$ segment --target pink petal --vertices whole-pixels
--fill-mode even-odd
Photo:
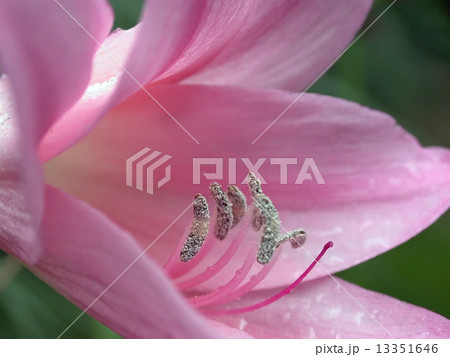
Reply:
[[[259,1],[247,2],[242,10],[236,9],[236,13],[247,13],[246,17],[236,19],[226,30],[234,33],[216,56],[209,61],[199,70],[186,79],[187,83],[240,85],[249,88],[280,88],[298,91],[303,90],[313,81],[338,57],[353,38],[361,26],[371,6],[372,0],[333,1],[335,0],[317,1],[302,0],[298,1],[285,0],[281,1]],[[181,59],[182,66],[205,54],[193,54],[187,51]],[[204,42],[199,35],[193,42],[196,47],[204,47]],[[220,13],[213,15],[214,21],[221,21],[224,16]],[[208,27],[199,28],[199,33],[210,31]]]
[[[276,2],[264,1],[163,1],[148,1],[140,25],[128,31],[121,31],[106,41],[97,54],[89,89],[76,106],[69,111],[44,139],[40,148],[40,158],[45,162],[63,151],[82,138],[109,109],[138,89],[137,80],[142,86],[153,80],[157,82],[174,82],[182,80],[193,83],[220,84],[234,84],[257,88],[277,87],[298,90],[306,88],[341,52],[353,37],[363,21],[371,5],[371,0],[356,0],[341,2],[330,0],[318,2],[285,0]]]
[[[140,85],[145,85],[167,69],[177,58],[191,39],[204,10],[204,1],[190,1],[168,0],[163,2],[155,0],[147,0],[141,20],[140,28],[125,67],[129,75],[122,75],[121,81],[113,99],[113,103],[118,103],[140,89]]]
[[[214,318],[246,333],[256,338],[390,338],[389,334],[394,338],[450,338],[450,321],[444,317],[420,307],[406,303],[385,295],[364,289],[335,277],[338,283],[329,278],[322,278],[304,284],[279,301],[259,310],[240,315],[221,315]],[[245,305],[260,301],[274,294],[279,290],[264,290],[246,295],[239,303]]]
[[[17,116],[14,110],[10,87],[5,77],[0,77],[0,202],[0,248],[29,263],[36,261],[41,251],[41,243],[38,236],[38,230],[42,207],[42,191],[43,183],[41,167],[31,147],[22,141],[19,125],[17,121]]]
[[[1,0],[0,5],[0,60],[4,70],[10,77],[20,118],[23,123],[25,132],[36,143],[55,120],[75,102],[83,93],[90,77],[92,58],[99,45],[83,31],[82,26],[100,42],[107,36],[112,24],[112,12],[106,1],[78,0],[65,0],[60,2],[69,15],[54,1]],[[74,17],[79,23],[78,25],[70,16]]]
[[[39,155],[42,161],[46,161],[63,151],[81,138],[89,131],[111,106],[117,104],[110,102],[117,88],[118,79],[122,74],[122,68],[131,52],[140,27],[138,26],[126,31],[118,30],[108,36],[96,53],[93,59],[93,65],[91,77],[87,88],[82,96],[69,111],[68,111],[57,121],[41,140],[39,148]]]
[[[242,339],[248,339],[252,338],[252,336],[238,329],[229,326],[225,324],[215,320],[209,320],[208,323],[215,331],[216,333],[217,334],[223,338]]]
[[[0,133],[1,139],[0,164],[2,168],[0,175],[0,192],[2,204],[0,208],[1,225],[0,234],[0,247],[28,262],[33,262],[39,254],[40,248],[37,235],[37,230],[42,212],[43,179],[40,166],[36,157],[35,150],[40,138],[54,121],[75,102],[82,93],[88,81],[90,73],[90,63],[97,46],[67,14],[53,1],[0,0],[0,60],[2,71],[8,74],[8,80],[3,76],[0,85]],[[101,41],[107,34],[112,23],[112,13],[105,1],[64,1],[60,3]],[[13,91],[15,106],[11,105]]]
[[[224,158],[224,186],[228,183],[228,158],[237,158],[237,183],[245,193],[249,191],[241,182],[249,170],[238,158],[248,158],[254,163],[260,158],[268,158],[260,172],[268,183],[263,188],[279,210],[283,227],[289,230],[304,226],[309,235],[305,248],[313,255],[317,254],[325,243],[332,239],[334,246],[322,261],[323,267],[330,273],[342,270],[375,256],[407,240],[429,225],[448,208],[450,197],[450,157],[448,149],[423,149],[414,138],[397,126],[390,116],[343,100],[306,93],[259,141],[252,145],[252,141],[296,98],[296,94],[278,91],[252,91],[235,88],[170,85],[150,87],[151,92],[159,101],[201,144],[196,144],[184,131],[142,92],[111,112],[85,140],[47,165],[47,178],[55,185],[91,203],[133,234],[144,246],[159,231],[169,225],[190,203],[197,191],[209,197],[207,180],[202,176],[200,185],[192,184],[192,158]],[[145,147],[171,155],[172,180],[151,195],[125,185],[125,160]],[[292,249],[286,244],[278,262],[262,286],[280,286],[294,281],[313,259],[301,249]],[[161,241],[150,254],[161,264],[171,254],[190,219],[190,210],[173,225],[167,238]],[[311,180],[299,185],[294,184],[304,158],[314,158],[326,184],[321,185]],[[297,158],[300,165],[288,167],[288,184],[280,184],[280,165],[269,164],[269,158]],[[328,273],[317,267],[308,278],[323,276]],[[214,172],[214,167],[208,166],[202,172]],[[161,179],[164,175],[161,167],[156,173]]]
[[[58,154],[79,140],[113,107],[131,95],[156,77],[171,65],[188,43],[202,15],[204,5],[202,1],[179,1],[169,0],[164,2],[148,0],[143,12],[142,21],[139,25],[127,31],[119,30],[109,36],[98,50],[94,59],[93,72],[87,89],[80,101],[55,124],[52,129],[44,138],[39,149],[41,160],[45,161]],[[154,101],[149,96],[148,101]]]
[[[46,190],[46,207],[42,225],[42,235],[45,241],[45,250],[42,259],[31,269],[52,286],[83,310],[96,300],[98,296],[108,289],[89,309],[88,313],[124,337],[139,338],[204,338],[217,336],[205,320],[191,309],[185,300],[170,283],[158,267],[145,255],[140,258],[127,270],[128,266],[144,251],[133,240],[131,236],[113,224],[103,215],[89,206],[49,186]],[[220,331],[226,331],[225,327]]]

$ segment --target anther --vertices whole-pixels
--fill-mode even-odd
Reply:
[[[254,203],[255,211],[258,212],[256,217],[257,219],[253,219],[253,222],[263,222],[264,227],[259,249],[257,256],[257,261],[261,264],[265,264],[269,263],[278,245],[278,239],[280,232],[280,222],[278,212],[270,199],[266,195],[262,194],[256,194],[254,198],[255,204]],[[259,220],[261,216],[262,220]]]
[[[249,172],[248,175],[248,186],[252,197],[254,197],[258,194],[260,194],[262,193],[261,182],[252,172]]]
[[[215,237],[222,240],[226,237],[233,224],[233,218],[232,205],[226,193],[222,189],[222,188],[217,182],[213,182],[210,186],[210,191],[212,196],[216,203],[217,209],[217,216],[215,224],[214,233]]]
[[[232,227],[236,226],[244,216],[247,210],[247,205],[245,196],[235,185],[229,185],[227,191],[228,198],[232,205],[232,209],[233,219]]]
[[[185,243],[180,253],[180,260],[183,262],[188,262],[193,259],[200,249],[204,242],[209,230],[210,219],[208,205],[206,200],[204,196],[198,194],[195,196],[195,200],[193,204],[193,219],[190,232],[188,238]]]
[[[263,264],[269,263],[276,249],[279,245],[278,241],[280,234],[280,221],[278,213],[272,202],[266,195],[262,193],[261,182],[252,172],[249,172],[248,177],[248,186],[254,202],[252,206],[252,226],[255,231],[259,231],[263,227],[264,227],[257,258],[258,263]]]
[[[252,212],[251,210],[252,216],[252,226],[254,230],[255,231],[259,231],[261,228],[265,223],[265,217],[263,213],[261,211],[259,207],[256,203],[256,200],[254,196],[253,199],[255,202],[252,206]]]
[[[252,172],[248,172],[248,187],[254,202],[251,207],[252,207],[251,216],[252,214],[252,226],[255,231],[259,231],[265,223],[265,216],[261,211],[259,207],[255,198],[258,195],[263,194],[260,181]]]
[[[301,228],[298,229],[293,231],[288,232],[285,234],[279,237],[278,240],[277,247],[286,242],[286,241],[290,241],[293,248],[298,248],[304,245],[305,241],[306,243],[307,234],[305,230]]]

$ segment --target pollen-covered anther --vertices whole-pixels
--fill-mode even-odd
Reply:
[[[248,186],[252,197],[254,197],[258,194],[262,194],[261,181],[257,178],[255,174],[251,172],[249,172],[248,175]]]
[[[298,248],[304,245],[305,241],[306,243],[307,234],[305,230],[301,228],[294,230],[282,235],[279,237],[277,247],[288,241],[290,241],[293,248]]]
[[[215,200],[217,209],[217,213],[215,225],[214,229],[214,233],[215,237],[221,240],[225,239],[229,232],[233,224],[233,218],[232,205],[227,195],[222,188],[217,182],[213,182],[210,186],[211,197]]]
[[[257,194],[253,197],[254,201],[254,212],[256,212],[256,217],[253,218],[253,222],[257,222],[262,221],[264,226],[259,249],[257,256],[257,261],[261,264],[265,264],[269,263],[278,245],[278,239],[280,235],[280,219],[277,211],[271,200],[266,195],[262,194]]]
[[[229,185],[227,191],[228,198],[232,205],[232,209],[233,219],[232,227],[236,226],[239,223],[246,213],[247,209],[246,197],[239,189],[239,188],[233,185]]]
[[[193,259],[200,249],[204,242],[209,230],[210,221],[209,210],[207,202],[204,196],[197,194],[194,201],[193,206],[193,219],[189,235],[180,253],[180,260],[183,262],[188,262]]]
[[[261,211],[257,204],[253,204],[251,213],[252,215],[251,217],[252,227],[255,231],[259,231],[261,228],[265,223],[265,217],[263,213]],[[254,201],[256,202],[255,198],[253,197]]]

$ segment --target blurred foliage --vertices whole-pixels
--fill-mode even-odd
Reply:
[[[138,22],[140,14],[144,1],[145,0],[109,0],[109,1],[113,7],[115,14],[114,28],[128,29],[134,26]]]
[[[5,269],[5,265],[10,266],[9,271],[13,270],[14,263],[20,270],[16,271],[16,275],[12,276],[13,280],[7,287],[3,287],[0,273],[0,338],[56,338],[66,329],[81,312],[78,308],[66,300],[24,268],[11,257],[0,259],[0,269]],[[85,316],[77,321],[75,325],[64,334],[63,338],[112,338],[118,336],[91,317]]]
[[[419,139],[423,145],[450,146],[450,109],[448,105],[450,47],[448,41],[450,34],[449,16],[450,10],[448,3],[442,0],[400,0],[353,46],[342,57],[325,76],[312,87],[309,91],[347,99],[389,113],[405,128]],[[342,278],[372,290],[381,292],[424,307],[450,318],[450,287],[448,283],[450,240],[450,214],[446,213],[433,225],[406,243],[378,257],[338,274]],[[13,259],[0,251],[0,338],[56,338],[82,312],[21,266]],[[65,334],[63,338],[113,338],[118,336],[87,315],[83,315]],[[116,13],[115,27],[131,28],[137,21],[143,0],[110,0]],[[369,25],[392,1],[380,0],[375,2],[365,26]]]

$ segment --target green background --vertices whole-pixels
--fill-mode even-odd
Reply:
[[[310,90],[310,91],[348,99],[385,112],[396,118],[401,125],[418,138],[424,146],[450,146],[450,108],[447,104],[449,97],[449,69],[450,45],[449,5],[444,1],[432,0],[400,0],[375,23]],[[449,253],[450,249],[450,216],[448,212],[430,227],[406,243],[378,257],[338,274],[342,278],[369,289],[387,294],[439,313],[450,319]],[[55,338],[79,315],[80,310],[55,292],[22,267],[13,259],[0,251],[0,338]],[[85,314],[65,333],[64,338],[115,338],[119,336]],[[129,28],[135,24],[142,4],[142,0],[111,0],[116,13],[116,27]],[[392,1],[376,1],[363,28],[369,25]]]

